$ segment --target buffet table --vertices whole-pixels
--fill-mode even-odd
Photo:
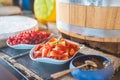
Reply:
[[[50,78],[50,74],[58,72],[63,70],[68,69],[69,65],[69,63],[62,65],[54,65],[41,63],[37,62],[39,63],[33,61],[29,58],[29,50],[17,50],[7,47],[3,48],[1,48],[0,51],[1,51],[0,53],[0,57],[4,58],[7,61],[11,64],[17,69],[21,72],[30,80],[43,80],[48,79]],[[86,46],[84,46],[77,55],[85,54],[89,54],[93,53],[99,55],[105,56],[111,59],[112,62],[114,66],[114,68],[116,72],[116,73],[111,80],[116,80],[120,79],[120,71],[119,73],[118,69],[120,65],[120,58],[118,57],[116,57],[112,55],[104,53],[104,52],[93,49]],[[60,33],[56,31],[58,30],[57,29],[54,24],[50,24],[49,22],[48,26],[49,24],[48,28],[42,27],[41,26],[41,30],[49,30],[47,31],[52,32],[56,34]],[[77,80],[70,75],[72,74],[67,74],[69,75],[66,75],[56,80]],[[27,52],[28,54],[25,55],[14,59],[11,59],[11,57],[12,57],[19,54],[20,53],[25,53],[23,52]],[[85,44],[80,44],[83,45]]]
[[[0,49],[0,57],[7,61],[8,62],[19,71],[26,77],[29,79],[27,80],[42,80],[49,79],[51,74],[64,70],[69,68],[69,62],[66,64],[60,65],[56,65],[41,63],[32,61],[29,56],[29,51],[31,50],[17,50],[10,48],[6,46],[6,47]],[[111,80],[119,80],[120,78],[120,72],[119,68],[120,64],[120,58],[110,54],[108,54],[104,52],[90,48],[86,46],[83,44],[79,44],[85,46],[81,49],[77,55],[90,54],[95,54],[105,56],[110,59],[111,59],[112,62],[115,70],[115,74]],[[39,25],[40,30],[42,30],[46,31],[46,30],[55,34],[59,35],[59,32],[56,27],[55,24],[48,23],[48,26],[47,27],[40,24]],[[75,80],[77,79],[73,78],[71,74],[68,74],[64,76],[56,80]],[[27,54],[23,56],[13,59],[10,58],[12,57],[19,54],[20,53],[25,53],[23,52],[27,52]],[[30,15],[24,14],[25,15],[29,16]],[[30,16],[31,18],[31,15]]]

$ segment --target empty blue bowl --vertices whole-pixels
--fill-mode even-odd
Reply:
[[[69,68],[72,69],[70,68],[75,68],[75,64],[74,63],[78,61],[83,60],[84,61],[85,60],[89,60],[89,58],[93,58],[98,59],[98,61],[99,63],[101,59],[104,63],[104,61],[108,62],[108,65],[105,67],[95,70],[86,70],[78,69],[71,72],[72,76],[79,80],[110,80],[110,79],[114,73],[113,65],[112,65],[111,61],[107,58],[102,56],[94,55],[81,55],[79,56],[74,58],[70,63],[70,64]]]

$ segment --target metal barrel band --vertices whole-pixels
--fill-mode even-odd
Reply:
[[[116,7],[120,7],[120,1],[118,0],[57,0],[58,2],[70,4],[74,4],[84,6],[104,6],[102,7],[106,6],[104,7],[108,6],[109,8],[109,6],[113,7],[111,6]]]
[[[57,27],[69,32],[79,34],[84,36],[88,36],[100,38],[118,38],[116,39],[120,38],[120,30],[110,30],[100,29],[94,28],[90,28],[83,26],[85,27],[81,26],[77,26],[66,23],[58,19],[57,22]]]

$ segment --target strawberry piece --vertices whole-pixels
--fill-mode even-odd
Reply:
[[[75,54],[75,50],[73,48],[69,50],[71,51],[69,52],[70,56],[73,56]]]
[[[39,45],[35,48],[35,51],[41,50],[39,49],[43,46]]]
[[[38,58],[41,57],[42,53],[41,55],[40,51],[35,51],[33,56],[34,58]]]

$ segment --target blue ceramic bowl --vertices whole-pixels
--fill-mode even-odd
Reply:
[[[93,58],[95,58],[99,60],[100,59],[102,59],[104,63],[104,61],[106,61],[110,64],[107,65],[107,67],[104,67],[100,69],[94,70],[84,70],[78,69],[74,71],[71,72],[71,73],[73,76],[74,77],[79,80],[110,80],[110,79],[114,73],[113,65],[112,65],[111,61],[107,58],[102,56],[94,55],[82,55],[81,57],[81,55],[77,57],[72,60],[69,67],[71,70],[71,68],[75,68],[74,64],[76,61],[83,60],[83,59],[88,57]]]

